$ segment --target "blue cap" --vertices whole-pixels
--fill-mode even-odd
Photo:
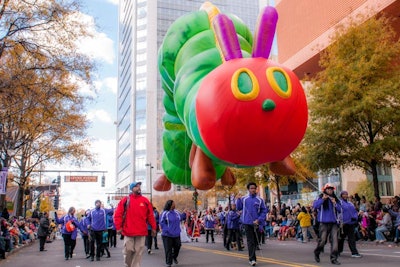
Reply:
[[[138,185],[141,185],[141,182],[132,182],[129,187],[130,191],[131,190]]]

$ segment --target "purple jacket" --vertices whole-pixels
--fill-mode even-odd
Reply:
[[[106,222],[107,218],[107,215],[111,215],[114,213],[114,209],[94,208],[89,213],[87,217],[88,219],[88,224],[91,226],[91,230],[96,231],[102,231],[107,230]]]
[[[268,213],[268,209],[265,205],[264,200],[256,195],[251,195],[249,194],[245,196],[236,200],[237,211],[242,211],[241,218],[241,223],[244,224],[249,225],[253,225],[254,220],[258,220],[260,225],[263,225],[266,219],[266,214]]]
[[[80,222],[79,225],[79,229],[81,232],[82,236],[88,236],[89,231],[88,230],[88,219],[87,217],[83,217]]]
[[[353,203],[346,201],[342,199],[340,202],[341,206],[341,215],[343,224],[349,224],[354,225],[352,224],[357,224],[358,220],[358,213],[353,204]]]
[[[76,217],[72,216],[69,214],[66,215],[60,218],[59,219],[56,212],[55,214],[55,222],[62,225],[61,233],[71,235],[71,239],[76,240],[77,236],[77,230],[79,226],[79,223]],[[72,219],[74,225],[76,226],[73,232],[68,232],[66,229],[65,224]]]
[[[240,215],[238,211],[236,210],[230,210],[227,215],[227,229],[239,229],[240,227]]]
[[[175,210],[173,210],[167,211],[169,210],[164,210],[161,215],[160,218],[160,224],[162,231],[161,235],[163,236],[172,237],[179,237],[181,232],[180,223],[184,216]]]
[[[339,221],[339,217],[338,219],[337,213],[340,213],[341,209],[341,206],[338,201],[334,206],[332,202],[328,197],[325,201],[327,201],[328,205],[325,209],[323,206],[324,200],[322,197],[318,199],[313,203],[313,208],[318,211],[317,218],[318,222],[323,223],[338,223]]]

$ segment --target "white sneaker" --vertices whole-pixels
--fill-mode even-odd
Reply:
[[[254,261],[249,261],[249,263],[251,266],[255,266],[257,264],[256,261],[252,260]]]
[[[352,254],[352,256],[350,257],[356,258],[360,258],[363,256],[359,254]]]

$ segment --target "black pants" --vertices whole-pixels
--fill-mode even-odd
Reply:
[[[85,254],[88,255],[90,254],[90,250],[89,239],[88,235],[83,235],[82,237],[83,241]]]
[[[172,237],[162,236],[163,243],[165,252],[166,265],[168,266],[172,265],[172,263],[173,259],[177,259],[178,257],[181,245],[181,242],[180,237]]]
[[[349,224],[344,224],[343,227],[342,232],[341,230],[339,234],[338,251],[339,253],[343,252],[345,238],[347,235],[348,241],[348,243],[350,250],[353,255],[356,254],[358,254],[358,252],[356,248],[355,233],[355,226],[357,225]]]
[[[90,231],[91,238],[90,241],[90,254],[91,258],[94,258],[95,255],[98,260],[100,257],[102,245],[103,231]],[[95,250],[95,243],[96,245],[96,253]]]
[[[148,250],[151,250],[152,245],[153,241],[153,236],[152,238],[151,230],[148,230],[148,235],[146,237],[145,243]]]
[[[40,251],[43,251],[44,249],[45,244],[47,236],[40,236],[38,237],[39,241],[39,247]]]
[[[101,255],[104,255],[106,252],[107,254],[108,259],[110,257],[110,253],[108,247],[109,249],[108,242],[106,243],[102,243],[101,251]]]
[[[225,248],[228,242],[228,229],[226,224],[224,224],[223,227],[223,244]]]
[[[71,239],[71,244],[70,257],[72,258],[73,253],[76,246],[76,239]]]
[[[65,258],[67,259],[71,257],[72,257],[74,246],[75,248],[76,240],[72,240],[71,236],[73,235],[69,234],[62,234],[62,235],[64,242],[64,250]]]
[[[117,233],[118,232],[114,229],[108,229],[108,235],[109,243],[109,247],[116,247]]]
[[[240,239],[241,234],[240,229],[228,229],[227,239],[225,247],[229,250],[230,248],[231,242],[236,242],[238,250],[241,249],[241,237]]]
[[[249,261],[256,261],[256,250],[258,245],[258,235],[257,237],[258,226],[251,225],[245,224],[244,227],[247,239],[247,245],[248,249]]]
[[[209,240],[209,235],[211,235],[211,239],[213,243],[214,241],[214,229],[207,229],[206,232],[206,242],[210,241]]]
[[[156,234],[153,238],[154,244],[154,248],[157,249],[158,249],[158,242],[157,238],[158,232],[156,232]]]
[[[328,237],[329,236],[330,237],[331,245],[331,252],[330,257],[331,261],[336,260],[338,256],[338,225],[335,223],[320,223],[319,229],[320,237],[316,248],[314,251],[314,255],[319,255],[324,249],[325,244],[327,243]]]

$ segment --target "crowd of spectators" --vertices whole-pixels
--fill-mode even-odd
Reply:
[[[12,250],[35,241],[38,237],[37,236],[37,232],[39,224],[39,220],[42,214],[38,213],[37,215],[30,218],[19,217],[15,216],[10,216],[6,208],[1,212],[0,219],[0,259],[5,259],[6,252],[11,252]],[[48,242],[55,238],[54,233],[56,229],[54,222],[52,222],[51,232],[49,232]]]

